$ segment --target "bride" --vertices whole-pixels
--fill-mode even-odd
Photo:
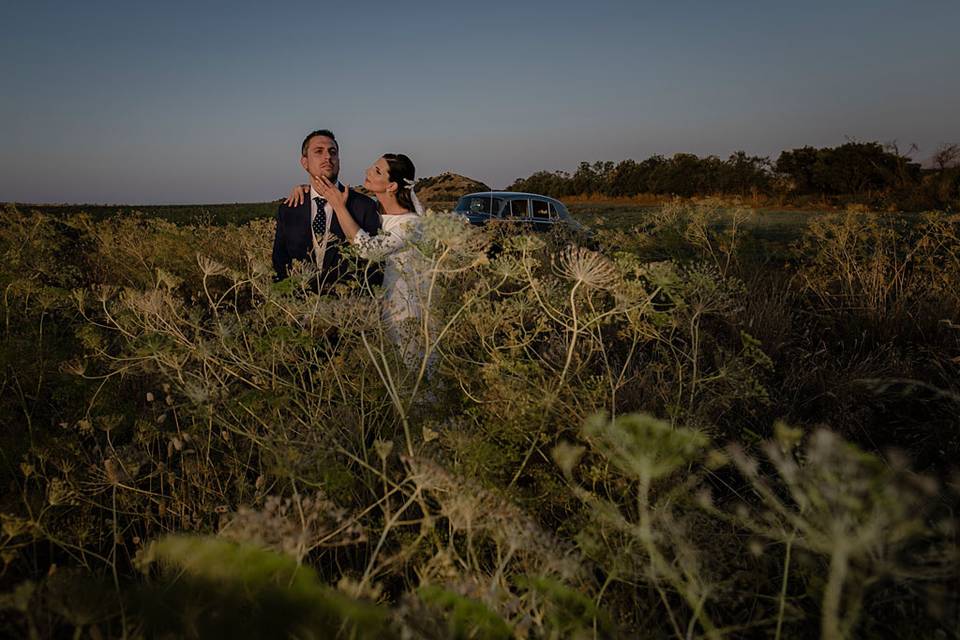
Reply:
[[[408,365],[413,365],[422,355],[418,338],[424,278],[416,263],[416,251],[408,245],[418,232],[422,207],[414,194],[415,168],[409,156],[389,153],[383,155],[366,170],[363,186],[377,198],[383,224],[377,236],[371,236],[358,225],[346,207],[349,185],[341,192],[337,185],[323,176],[312,176],[313,189],[329,202],[348,241],[355,245],[363,259],[384,260],[384,286],[386,290],[382,315],[389,338],[400,348]],[[287,200],[295,206],[301,203],[304,192],[310,189],[305,185],[297,185]]]

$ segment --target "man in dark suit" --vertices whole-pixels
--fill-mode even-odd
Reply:
[[[276,228],[272,259],[277,281],[286,278],[294,260],[311,260],[320,271],[314,288],[321,293],[330,289],[333,285],[360,278],[361,284],[378,285],[382,283],[383,274],[379,266],[360,261],[358,269],[354,269],[342,258],[340,248],[348,241],[330,205],[312,187],[314,176],[322,176],[337,184],[340,167],[339,147],[333,133],[328,130],[318,130],[310,133],[302,143],[300,163],[310,177],[308,181],[311,185],[309,197],[298,206],[279,205],[276,221]],[[376,201],[351,189],[345,205],[359,226],[372,236],[380,230],[380,218]]]

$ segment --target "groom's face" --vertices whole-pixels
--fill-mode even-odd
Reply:
[[[313,176],[322,176],[332,181],[336,181],[339,174],[340,165],[339,150],[336,142],[327,136],[314,136],[308,143],[305,156],[301,156],[301,164],[306,171]]]

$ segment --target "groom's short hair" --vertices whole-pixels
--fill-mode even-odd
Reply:
[[[311,139],[318,136],[322,136],[330,138],[335,144],[339,151],[339,144],[331,131],[326,129],[321,129],[313,131],[307,135],[302,144],[301,149],[301,153],[304,158],[307,154],[307,149]]]

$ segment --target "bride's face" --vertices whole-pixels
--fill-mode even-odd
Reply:
[[[372,165],[367,169],[364,182],[364,187],[373,193],[378,194],[395,191],[397,185],[389,180],[389,165],[385,159],[381,157]]]

